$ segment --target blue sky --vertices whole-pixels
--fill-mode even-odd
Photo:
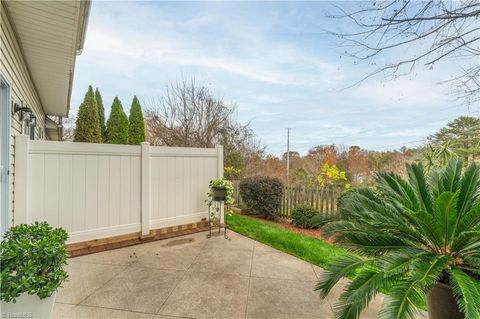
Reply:
[[[250,122],[258,137],[271,153],[280,154],[286,150],[286,127],[292,128],[291,141],[292,149],[304,154],[310,147],[322,144],[358,145],[362,147],[377,150],[398,148],[402,145],[413,146],[457,116],[467,114],[479,116],[480,106],[466,108],[448,94],[448,87],[437,84],[452,74],[454,60],[437,64],[433,70],[417,69],[414,74],[391,81],[378,77],[346,90],[371,69],[342,56],[344,49],[337,39],[327,34],[324,30],[351,31],[351,26],[342,21],[326,18],[327,14],[336,11],[330,2],[108,2],[93,1],[84,50],[77,60],[72,98],[72,111],[76,112],[89,84],[99,87],[108,113],[113,97],[118,95],[127,112],[134,94],[147,103],[162,95],[166,84],[185,78],[195,77],[198,83],[207,85],[215,95],[238,105],[237,117],[242,123]]]

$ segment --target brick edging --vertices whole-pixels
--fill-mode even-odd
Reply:
[[[126,247],[143,243],[180,236],[187,235],[208,230],[208,221],[201,221],[199,222],[162,228],[151,230],[149,235],[143,236],[138,232],[112,237],[93,240],[70,244],[67,245],[67,250],[70,258],[114,249]]]

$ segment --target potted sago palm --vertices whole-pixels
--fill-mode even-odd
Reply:
[[[427,174],[420,163],[407,166],[408,178],[404,179],[393,173],[377,173],[375,188],[360,188],[348,191],[339,202],[339,218],[326,224],[322,230],[325,235],[331,236],[339,244],[350,250],[352,254],[337,259],[327,267],[324,275],[319,281],[317,288],[325,297],[344,275],[353,278],[344,290],[335,306],[336,318],[359,318],[361,312],[377,294],[382,293],[386,295],[380,314],[382,318],[412,319],[417,317],[418,311],[426,306],[430,319],[480,319],[480,166],[475,163],[464,169],[462,161],[452,160],[445,167],[433,169]]]

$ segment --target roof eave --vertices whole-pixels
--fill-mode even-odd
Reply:
[[[80,1],[79,20],[79,26],[77,29],[76,47],[76,51],[73,58],[73,62],[72,69],[70,73],[68,98],[67,103],[67,108],[66,112],[65,117],[68,117],[69,115],[71,100],[72,89],[73,87],[74,73],[76,61],[76,56],[82,54],[86,36],[86,35],[91,5],[91,0]]]

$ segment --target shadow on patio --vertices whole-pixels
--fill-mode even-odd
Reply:
[[[247,318],[332,318],[332,304],[340,292],[341,286],[323,301],[313,289],[322,269],[233,232],[229,232],[230,239],[226,240],[221,236],[206,239],[206,232],[159,241],[69,259],[68,270],[70,277],[58,294],[54,310],[54,318]],[[361,318],[375,318],[380,304],[377,299]]]

